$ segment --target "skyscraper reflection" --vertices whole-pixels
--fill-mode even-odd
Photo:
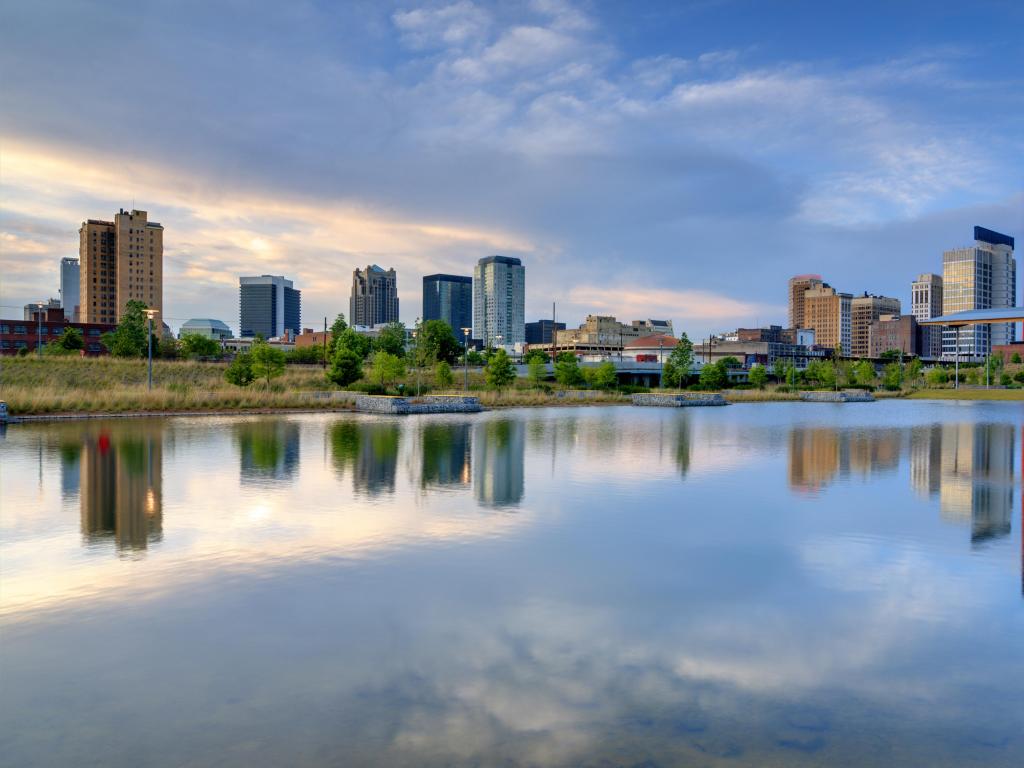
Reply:
[[[489,419],[476,423],[474,428],[473,441],[473,479],[474,495],[478,503],[483,506],[497,508],[519,506],[524,493],[524,472],[525,428],[521,419]]]
[[[81,530],[87,540],[94,541],[112,538],[118,550],[145,550],[151,542],[162,539],[162,461],[163,421],[144,423],[136,422],[106,428],[85,434],[79,458]]]
[[[243,422],[235,425],[235,436],[239,452],[241,483],[258,483],[270,480],[291,480],[298,466],[300,453],[300,431],[297,423],[277,418]]]
[[[400,441],[400,428],[397,423],[368,420],[356,420],[345,418],[332,425],[327,435],[330,445],[333,466],[340,477],[351,469],[353,478],[353,487],[356,492],[374,495],[394,492]]]
[[[471,473],[471,443],[469,423],[437,423],[425,422],[420,431],[421,470],[420,483],[423,488],[434,486],[469,486]]]

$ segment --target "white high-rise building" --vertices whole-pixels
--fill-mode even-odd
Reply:
[[[60,270],[60,299],[65,318],[72,322],[77,322],[77,314],[80,298],[80,262],[78,258],[66,257],[61,259]]]
[[[495,255],[480,259],[474,270],[473,283],[473,338],[481,340],[488,347],[512,347],[517,344],[525,343],[525,269],[518,258]]]
[[[975,241],[973,246],[945,251],[943,257],[943,315],[972,310],[1016,307],[1016,262],[1013,254],[1015,238],[977,226],[973,229]],[[990,354],[993,345],[1003,345],[1015,342],[1015,326],[1012,322],[962,327],[959,332],[960,359],[982,360]],[[948,327],[943,333],[943,358],[951,359],[956,356],[956,330]]]
[[[912,314],[919,321],[931,319],[942,315],[943,291],[943,278],[939,275],[929,273],[920,275],[912,284]],[[942,353],[942,328],[933,326],[921,326],[921,356],[925,358],[938,359]]]

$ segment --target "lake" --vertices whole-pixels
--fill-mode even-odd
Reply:
[[[469,416],[385,417],[337,414],[102,420],[8,426],[0,443],[0,764],[15,766],[490,766],[1019,766],[1024,764],[1024,584],[1021,477],[1024,460],[1024,405],[883,400],[873,404],[754,404],[688,409],[605,407],[504,410]]]

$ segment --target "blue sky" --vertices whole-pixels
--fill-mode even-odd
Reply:
[[[304,326],[346,310],[353,267],[374,263],[398,268],[403,320],[411,323],[421,311],[421,275],[441,271],[469,274],[477,258],[494,253],[522,256],[527,268],[527,319],[549,315],[552,300],[571,324],[596,311],[630,319],[667,316],[693,336],[753,323],[785,322],[785,281],[792,273],[817,272],[845,291],[885,293],[908,300],[910,281],[920,272],[941,270],[941,250],[969,243],[973,224],[1024,235],[1024,9],[1017,3],[599,2],[281,3],[2,3],[0,30],[0,302],[5,316],[19,316],[22,303],[57,294],[59,257],[77,254],[77,226],[134,204],[165,225],[165,313],[172,327],[192,316],[217,316],[236,328],[239,274],[284,273],[303,291]]]

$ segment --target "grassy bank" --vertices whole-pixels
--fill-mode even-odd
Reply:
[[[925,389],[915,391],[908,396],[914,399],[970,400],[979,401],[1011,401],[1024,402],[1024,389],[993,389],[989,390],[960,388],[962,389]]]

